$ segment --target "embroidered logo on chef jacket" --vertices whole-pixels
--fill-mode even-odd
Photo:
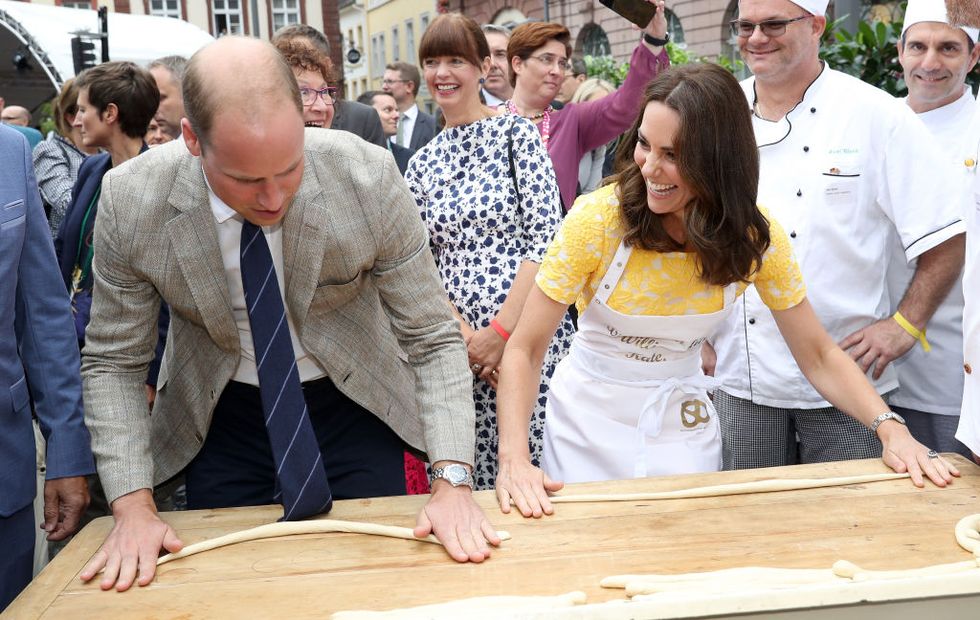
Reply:
[[[707,405],[700,399],[686,400],[681,403],[680,414],[682,425],[686,428],[691,429],[703,424],[707,424],[711,420]]]

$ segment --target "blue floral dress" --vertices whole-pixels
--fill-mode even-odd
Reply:
[[[540,263],[561,222],[560,199],[552,165],[535,126],[528,120],[509,115],[490,117],[467,125],[446,128],[412,157],[405,177],[429,231],[432,251],[451,302],[475,329],[486,327],[499,310],[523,260]],[[497,447],[496,392],[487,382],[474,378],[474,397],[476,409],[476,458],[474,473],[475,489],[493,489],[497,470]],[[575,329],[567,314],[558,328],[544,360],[536,405],[530,421],[529,444],[532,461],[537,466],[541,455],[547,386],[556,365],[568,350]],[[514,176],[510,170],[509,152],[513,156]]]

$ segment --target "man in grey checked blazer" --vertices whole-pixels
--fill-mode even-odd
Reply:
[[[81,576],[88,581],[105,565],[102,588],[128,589],[139,571],[139,585],[150,583],[161,546],[173,552],[182,545],[174,531],[157,517],[149,489],[188,468],[189,501],[192,468],[205,456],[227,392],[235,387],[245,345],[230,285],[236,276],[222,252],[223,225],[216,217],[215,199],[255,225],[280,232],[281,267],[280,278],[300,365],[311,361],[349,401],[373,414],[366,416],[429,457],[434,466],[473,463],[474,416],[466,349],[450,312],[415,205],[389,153],[382,149],[329,130],[304,129],[296,84],[290,71],[269,43],[227,36],[192,57],[183,86],[188,117],[182,121],[184,141],[156,148],[105,175],[95,241],[93,308],[83,358],[86,415],[101,478],[117,524]],[[498,538],[466,486],[439,479],[419,516],[416,535],[435,534],[457,561],[483,561]],[[171,326],[152,415],[148,413],[142,381],[156,341],[156,317],[161,297],[171,308]]]

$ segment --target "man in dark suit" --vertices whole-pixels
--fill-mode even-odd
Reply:
[[[387,65],[382,80],[382,89],[394,97],[398,106],[399,118],[397,130],[394,142],[413,151],[417,151],[435,136],[438,130],[435,117],[421,110],[416,102],[421,80],[417,66],[404,62],[396,62]]]
[[[26,140],[14,131],[0,125],[0,217],[0,341],[0,613],[31,579],[35,536],[33,501],[36,491],[36,460],[30,401],[33,395],[34,408],[46,441],[46,482],[44,488],[44,529],[52,541],[64,539],[74,531],[89,500],[85,476],[94,472],[89,435],[83,423],[78,351],[67,295],[60,277],[34,174],[30,151]]]
[[[184,470],[189,508],[283,503],[285,519],[328,512],[332,499],[405,493],[404,449],[426,453],[434,469],[433,494],[419,514],[415,535],[435,534],[455,561],[483,561],[499,538],[472,497],[470,470],[475,448],[475,417],[466,348],[449,308],[414,201],[387,151],[336,132],[304,128],[299,90],[292,71],[274,47],[255,38],[222,37],[192,56],[184,81],[183,142],[162,145],[109,172],[103,180],[95,242],[93,303],[83,360],[86,417],[101,478],[116,526],[80,576],[89,581],[104,567],[101,587],[122,589],[151,582],[161,547],[174,552],[183,546],[174,531],[157,516],[150,489]],[[155,320],[161,298],[170,306],[171,324],[151,417],[140,385],[156,342]]]
[[[371,106],[379,118],[386,140],[387,148],[391,151],[400,171],[404,175],[407,169],[408,163],[415,151],[405,148],[392,141],[396,134],[399,115],[396,102],[391,94],[383,91],[369,91],[358,97],[358,103]]]

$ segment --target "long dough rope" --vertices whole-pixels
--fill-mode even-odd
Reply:
[[[708,591],[719,593],[738,591],[748,586],[776,589],[825,583],[840,583],[903,579],[956,574],[980,569],[980,513],[960,518],[954,529],[955,538],[963,549],[974,554],[973,560],[935,565],[914,569],[881,571],[864,569],[850,562],[843,560],[836,562],[831,569],[808,569],[753,567],[740,567],[707,572],[667,575],[650,574],[646,575],[620,575],[604,578],[599,585],[605,588],[623,588],[630,597],[670,592],[687,592]]]
[[[807,489],[885,481],[908,478],[909,473],[883,473],[863,475],[815,479],[769,479],[749,482],[681,489],[669,491],[625,494],[583,494],[555,495],[549,498],[552,503],[604,502],[629,501],[652,501],[657,500],[701,498]]]
[[[579,591],[573,591],[564,594],[552,596],[491,596],[462,599],[443,603],[380,611],[356,610],[335,612],[332,616],[332,620],[376,620],[394,618],[401,620],[429,620],[440,619],[455,620],[459,618],[496,619],[503,617],[515,617],[526,613],[552,611],[586,603],[586,593]]]
[[[342,532],[381,536],[441,544],[435,536],[431,535],[424,538],[415,538],[412,528],[350,521],[324,519],[320,520],[281,522],[272,523],[241,531],[228,534],[189,545],[178,552],[166,555],[157,560],[157,566],[179,559],[214,549],[243,542],[294,535]],[[497,535],[503,540],[509,540],[510,536],[508,532],[498,530]]]

